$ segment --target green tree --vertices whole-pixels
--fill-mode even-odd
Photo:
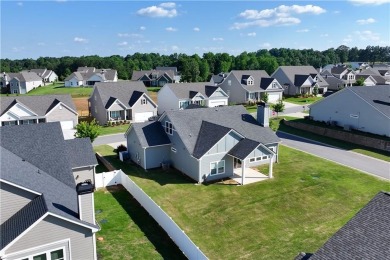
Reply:
[[[266,92],[264,92],[261,97],[261,99],[264,103],[268,103],[269,97],[268,93]]]
[[[356,86],[364,86],[364,81],[366,80],[362,77],[359,77],[360,78],[357,78],[356,82],[352,85]]]
[[[77,138],[85,138],[89,137],[92,143],[96,138],[97,138],[100,133],[100,127],[95,119],[93,119],[90,123],[86,121],[83,121],[76,125],[76,132],[74,136]]]
[[[283,112],[285,108],[285,106],[282,100],[279,100],[277,104],[274,104],[272,107],[274,112],[275,111],[277,113],[277,117],[278,117],[278,113]]]
[[[312,92],[314,96],[317,96],[319,92],[319,90],[317,86],[314,86],[313,91],[314,92]]]

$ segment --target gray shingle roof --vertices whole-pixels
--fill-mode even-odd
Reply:
[[[0,247],[2,249],[16,238],[26,230],[40,218],[48,211],[43,195],[38,196],[11,217],[3,223],[0,227],[1,234]]]
[[[336,66],[332,68],[331,71],[332,74],[340,74],[349,69],[345,66]]]
[[[108,69],[98,69],[87,67],[82,67],[78,68],[78,71],[74,72],[67,77],[66,76],[65,81],[71,80],[74,77],[81,81],[82,80],[87,80],[93,76],[95,75],[99,75],[104,81],[113,81],[117,72],[116,70]]]
[[[148,121],[146,122],[140,123],[136,123],[132,124],[132,128],[135,132],[139,140],[142,147],[148,147],[167,144],[170,144],[170,141],[165,132],[160,122],[156,121]]]
[[[199,159],[200,158],[207,152],[220,140],[228,133],[232,130],[231,129],[226,127],[211,123],[206,121],[202,121],[202,124],[199,132],[199,136],[196,142],[193,154],[194,157]]]
[[[101,82],[95,83],[94,91],[98,91],[103,104],[106,106],[109,102],[113,102],[113,98],[117,99],[129,108],[131,108],[130,102],[135,91],[141,92],[147,94],[147,90],[145,86],[142,82],[138,81],[119,81],[117,82]]]
[[[390,94],[390,85],[377,85],[375,86],[358,86],[347,88],[351,91],[359,96],[364,100],[377,109],[387,116],[390,117],[390,104],[389,100]]]
[[[65,144],[67,152],[67,155],[69,159],[71,167],[74,168],[86,166],[94,166],[98,164],[95,154],[93,150],[92,144],[89,138],[77,138],[73,139],[65,140]]]
[[[134,70],[132,76],[131,80],[133,81],[137,81],[141,78],[146,75],[151,81],[152,79],[152,75],[157,75],[157,78],[165,74],[172,80],[174,79],[175,73],[173,70],[144,70],[138,71]]]
[[[200,82],[198,83],[179,83],[167,84],[167,85],[176,96],[177,98],[182,99],[190,99],[194,97],[197,93],[201,93],[204,97],[209,97],[219,88],[215,86],[210,86],[210,82]]]
[[[23,72],[15,73],[6,73],[7,77],[8,77],[8,81],[13,80],[11,79],[16,78],[20,81],[23,82],[38,81],[42,81],[42,78],[38,76],[35,72],[21,71]]]
[[[294,78],[294,85],[297,86],[302,86],[308,78],[311,75],[302,75],[296,74]]]
[[[226,107],[213,108],[193,109],[174,111],[167,111],[166,115],[173,125],[190,154],[194,153],[197,141],[200,136],[201,128],[204,121],[234,130],[243,136],[254,141],[265,144],[276,143],[280,141],[280,140],[270,128],[265,128],[259,125],[259,124],[252,116],[247,113],[246,109],[242,106],[224,106]]]
[[[268,82],[270,77],[269,74],[264,70],[232,70],[230,73],[236,77],[239,83],[240,82],[242,86],[242,87],[248,91],[260,91],[264,89],[264,84],[263,79],[267,79]],[[243,79],[248,79],[250,75],[254,80],[254,85],[249,85],[243,84]]]
[[[310,260],[328,260],[341,259],[345,260],[364,259],[389,259],[390,255],[390,193],[384,192],[380,192],[363,208],[346,224],[329,239],[314,255],[310,257]]]
[[[34,112],[39,116],[43,116],[47,114],[52,108],[54,103],[58,103],[60,101],[73,110],[77,113],[76,108],[70,95],[54,95],[32,96],[26,96],[8,97],[4,96],[0,97],[0,115],[4,114],[15,102],[19,102]]]
[[[260,145],[260,143],[246,138],[240,140],[240,142],[235,145],[228,153],[229,154],[241,160],[243,160],[255,149]]]
[[[281,66],[277,69],[282,71],[293,85],[294,81],[295,75],[309,75],[314,74],[318,75],[318,80],[317,82],[320,87],[324,87],[328,86],[328,84],[313,66]],[[278,82],[282,85],[289,82]]]

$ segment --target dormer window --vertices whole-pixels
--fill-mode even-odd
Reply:
[[[254,82],[250,77],[247,81],[247,85],[254,85]]]
[[[144,98],[142,99],[141,100],[141,105],[143,105],[147,104],[147,100]]]
[[[173,126],[171,122],[167,121],[165,123],[165,132],[170,135],[173,135]]]

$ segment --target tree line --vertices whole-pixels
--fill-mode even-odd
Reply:
[[[263,49],[253,52],[243,52],[236,56],[231,55],[227,53],[216,53],[208,52],[200,56],[196,54],[192,55],[181,54],[161,55],[157,53],[135,53],[131,55],[123,56],[115,55],[107,57],[102,57],[95,55],[89,56],[73,57],[67,56],[58,58],[54,57],[41,57],[37,59],[23,59],[17,60],[1,59],[0,66],[1,72],[16,72],[36,68],[46,68],[50,70],[54,70],[62,81],[79,67],[86,66],[100,68],[108,68],[118,70],[118,79],[131,79],[133,70],[151,70],[158,66],[176,67],[181,73],[182,81],[191,82],[196,82],[209,81],[211,75],[232,70],[265,70],[268,74],[272,74],[276,70],[278,66],[289,65],[295,66],[302,65],[310,65],[318,68],[330,64],[344,63],[348,61],[357,61],[373,63],[378,62],[390,62],[390,47],[368,46],[364,49],[359,49],[356,47],[350,48],[344,45],[342,45],[335,49],[331,48],[324,51],[318,51],[311,49],[303,49],[303,50],[284,48],[273,48],[269,50]]]

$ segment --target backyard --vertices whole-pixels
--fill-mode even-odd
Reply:
[[[210,259],[235,259],[239,258],[256,259],[292,259],[300,252],[315,252],[336,231],[361,209],[378,191],[389,191],[389,182],[385,181],[284,146],[280,146],[280,162],[274,165],[274,179],[244,186],[224,185],[220,183],[196,185],[186,177],[174,169],[145,171],[132,164],[119,162],[111,146],[99,146],[94,149],[104,155],[116,168],[121,169],[127,174],[172,217]]]

